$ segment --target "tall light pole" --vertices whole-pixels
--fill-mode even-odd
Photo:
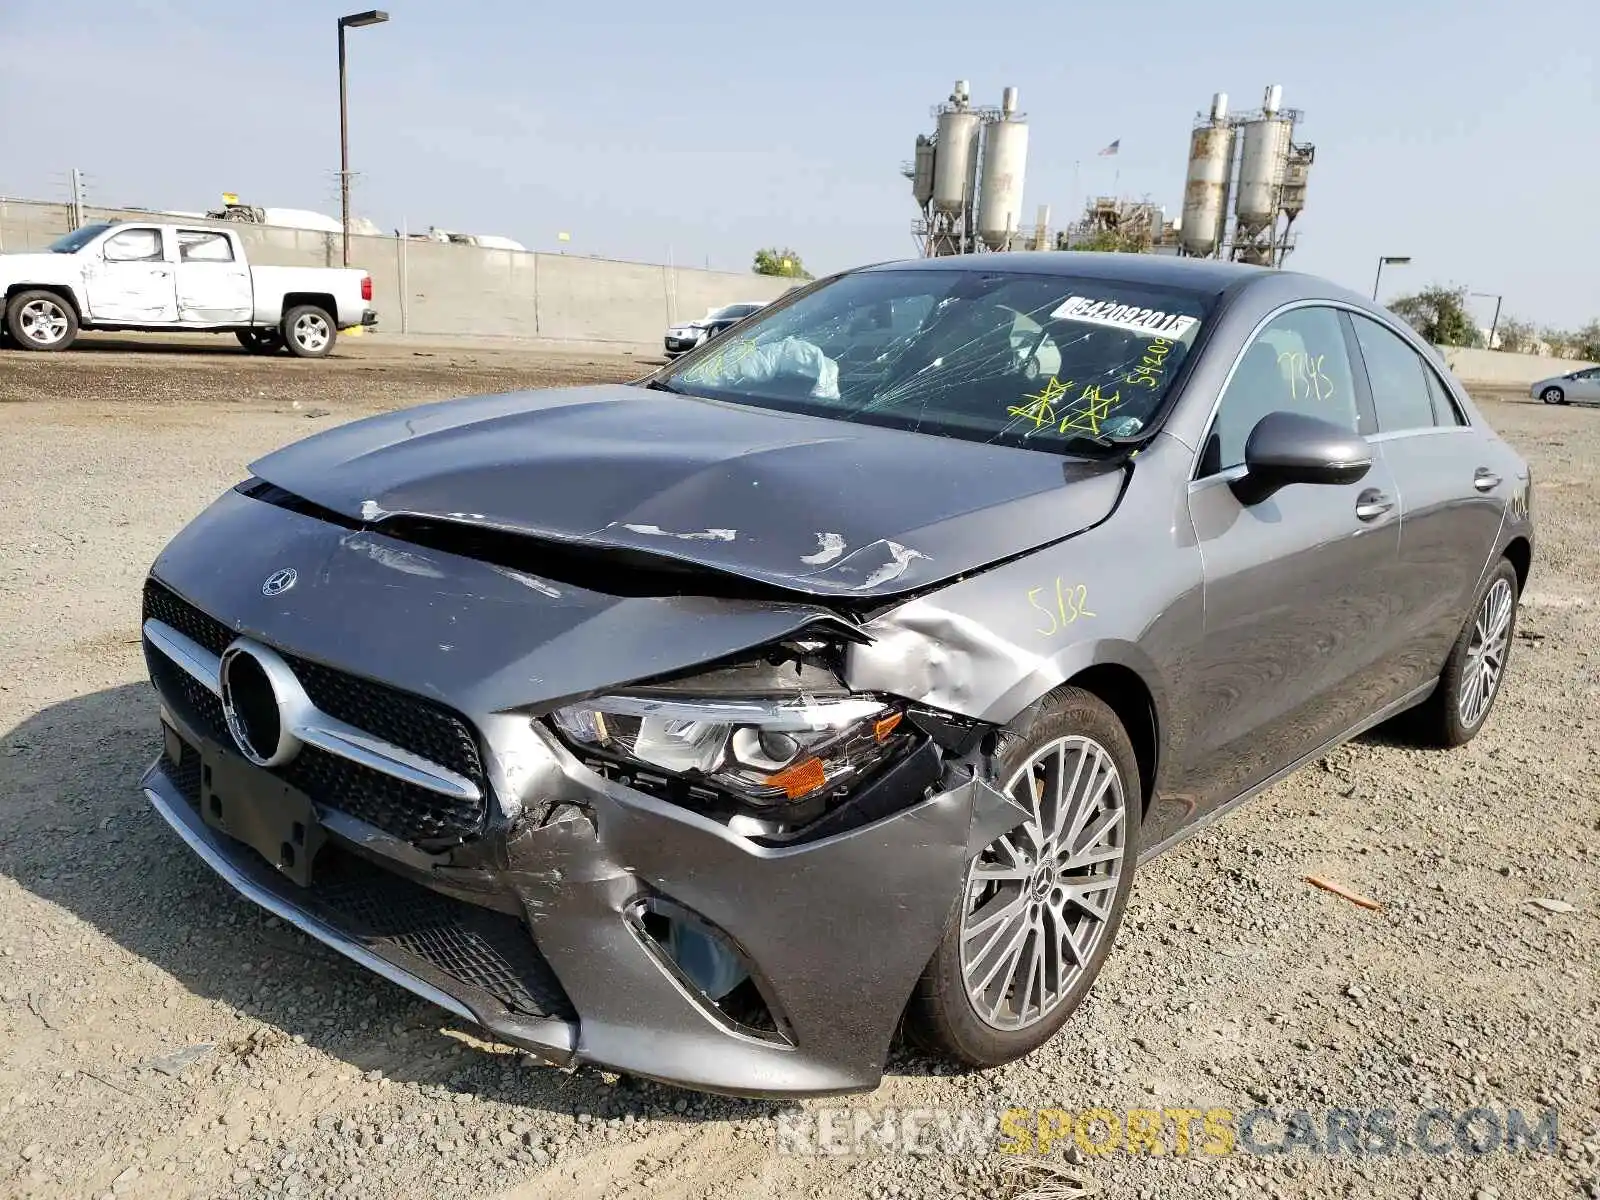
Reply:
[[[379,10],[368,11],[343,16],[338,19],[338,53],[341,155],[340,184],[341,198],[342,258],[344,266],[348,267],[350,260],[350,173],[349,169],[345,32],[347,28],[367,26],[385,22],[389,19],[387,13]]]
[[[1502,295],[1487,293],[1475,293],[1470,293],[1474,297],[1492,298],[1496,299],[1496,306],[1488,341],[1488,349],[1495,350],[1495,339],[1498,327],[1503,299]]]
[[[1382,271],[1385,265],[1402,265],[1409,264],[1412,259],[1408,256],[1383,256],[1379,258],[1372,296],[1373,300],[1377,300]]]

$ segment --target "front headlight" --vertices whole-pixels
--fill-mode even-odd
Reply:
[[[599,697],[555,711],[552,722],[570,743],[612,759],[653,769],[693,785],[714,788],[761,810],[819,800],[853,785],[904,743],[895,736],[903,721],[900,708],[866,697],[822,698],[810,697],[701,699],[634,694]]]

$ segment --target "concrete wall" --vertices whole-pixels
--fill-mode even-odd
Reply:
[[[1452,371],[1467,386],[1512,386],[1525,387],[1544,379],[1569,373],[1595,364],[1579,360],[1457,347],[1438,347]]]
[[[797,281],[728,272],[717,272],[563,255],[488,249],[396,237],[353,236],[351,262],[372,275],[381,331],[447,335],[464,334],[632,344],[658,347],[665,328],[675,321],[696,318],[709,308],[735,302],[773,300]],[[251,261],[261,265],[338,266],[342,257],[339,234],[237,223],[227,224],[244,238]],[[68,231],[65,205],[0,199],[0,251],[13,252],[41,249]],[[216,224],[136,211],[90,209],[87,218]]]

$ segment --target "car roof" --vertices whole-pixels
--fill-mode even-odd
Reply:
[[[1264,267],[1231,262],[1168,255],[1070,251],[1016,251],[945,256],[878,263],[862,269],[866,271],[912,270],[967,272],[1001,271],[1083,278],[1096,278],[1217,292],[1255,280],[1293,278],[1318,288],[1326,285],[1315,277]]]

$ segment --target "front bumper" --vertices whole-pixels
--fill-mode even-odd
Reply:
[[[199,814],[199,747],[217,745],[165,704],[166,748],[141,783],[148,801],[194,851],[239,892],[349,958],[501,1039],[559,1065],[586,1063],[701,1090],[751,1096],[840,1094],[876,1087],[899,1017],[956,897],[969,844],[1016,820],[984,785],[970,781],[938,792],[875,823],[805,845],[772,848],[739,836],[713,821],[596,776],[551,745],[536,770],[559,818],[528,819],[458,855],[427,859],[410,846],[401,862],[391,838],[362,838],[358,822],[330,820],[327,854],[343,867],[306,888],[293,883],[254,850],[211,827]],[[705,920],[749,963],[775,1020],[765,1032],[734,1022],[668,960],[636,920],[641,903],[665,903]]]

